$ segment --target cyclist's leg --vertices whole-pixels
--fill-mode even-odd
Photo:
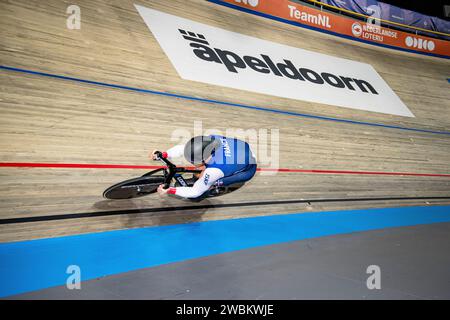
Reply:
[[[204,194],[197,198],[190,198],[189,200],[196,202],[202,200],[207,197],[211,195],[217,196],[223,192],[228,193],[227,190],[231,192],[231,190],[235,190],[241,187],[255,175],[257,166],[256,164],[250,164],[245,170],[231,176],[219,179],[213,187],[209,191],[204,193]]]
[[[230,186],[234,184],[240,183],[241,184],[248,181],[253,178],[256,172],[257,165],[255,164],[250,164],[246,170],[240,172],[228,177],[225,177],[219,180],[218,183],[219,186]]]

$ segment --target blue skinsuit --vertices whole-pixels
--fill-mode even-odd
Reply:
[[[213,138],[221,140],[221,146],[216,149],[212,156],[211,160],[206,164],[206,168],[216,168],[220,170],[224,173],[224,177],[218,180],[216,184],[220,186],[227,186],[248,181],[254,176],[257,167],[255,158],[253,156],[248,143],[238,139],[225,137],[218,135],[212,135]]]

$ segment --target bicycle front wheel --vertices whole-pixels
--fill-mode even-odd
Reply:
[[[141,177],[135,178],[124,181],[114,185],[105,190],[103,194],[103,197],[114,200],[119,199],[127,199],[140,197],[156,192],[159,185],[165,182],[164,176],[143,176]]]

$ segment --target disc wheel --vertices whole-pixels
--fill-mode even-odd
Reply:
[[[135,178],[123,181],[110,187],[104,191],[103,196],[108,199],[128,199],[140,197],[156,192],[159,185],[165,182],[164,176],[143,176],[141,177]]]

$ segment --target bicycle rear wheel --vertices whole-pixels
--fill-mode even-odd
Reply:
[[[164,176],[143,176],[141,177],[135,178],[123,181],[110,187],[104,191],[103,196],[108,199],[127,199],[140,197],[156,192],[159,185],[165,182]]]

